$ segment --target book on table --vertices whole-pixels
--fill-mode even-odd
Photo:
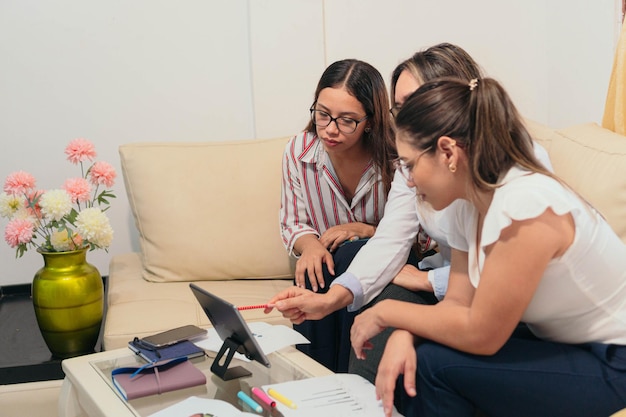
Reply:
[[[181,357],[175,359],[147,364],[143,366],[135,367],[125,367],[113,369],[111,376],[115,387],[125,400],[130,400],[138,398],[206,384],[206,377],[204,373],[197,368],[185,357]]]
[[[185,357],[189,359],[205,355],[205,351],[190,341],[182,341],[172,345],[156,348],[141,343],[140,339],[135,338],[135,339],[129,342],[128,345],[129,349],[141,357],[146,361],[150,363],[183,357]]]

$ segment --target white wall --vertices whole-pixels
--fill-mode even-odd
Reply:
[[[119,169],[118,145],[136,141],[212,141],[293,135],[305,125],[317,80],[326,66],[336,60],[353,56],[376,65],[387,81],[395,65],[415,51],[445,40],[465,47],[488,72],[506,86],[524,115],[554,127],[591,121],[600,122],[616,43],[617,0],[527,0],[523,2],[443,0],[432,2],[412,0],[188,0],[110,0],[105,2],[70,0],[2,0],[0,10],[0,181],[15,170],[27,170],[37,177],[39,188],[56,188],[77,171],[64,158],[63,149],[72,138],[85,137],[95,142],[100,158],[115,165],[120,176],[115,188],[118,197],[109,211],[116,236],[109,252],[91,252],[88,259],[107,275],[110,256],[139,248]],[[0,241],[0,285],[28,283],[42,263],[41,256],[32,250],[18,261],[8,245]]]

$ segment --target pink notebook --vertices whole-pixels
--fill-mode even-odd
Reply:
[[[115,386],[122,395],[124,399],[129,400],[133,399],[206,384],[206,376],[190,362],[185,358],[179,358],[168,361],[145,365],[142,367],[135,367],[117,368],[112,371],[112,379]]]

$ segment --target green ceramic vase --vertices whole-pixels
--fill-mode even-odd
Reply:
[[[48,347],[55,357],[65,358],[93,352],[97,341],[103,316],[103,282],[98,269],[86,261],[86,249],[66,252],[40,252],[44,259],[44,266],[35,274],[32,287],[33,304],[39,328]]]

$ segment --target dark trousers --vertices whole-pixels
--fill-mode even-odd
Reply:
[[[362,360],[357,359],[353,351],[350,352],[349,372],[360,375],[374,384],[379,363],[384,351],[385,346],[390,335],[396,329],[392,328],[387,328],[370,340],[373,346],[372,349],[367,351],[366,359]],[[421,291],[414,292],[394,284],[390,284],[384,288],[382,292],[367,305],[362,310],[366,309],[385,299],[389,299],[403,301],[418,304],[435,304],[437,300],[433,293]],[[396,407],[399,411],[405,408],[401,405],[396,403]],[[415,261],[417,264],[417,259],[411,256],[408,263]]]
[[[481,356],[464,353],[433,342],[424,342],[417,348],[419,385],[418,398],[412,400],[402,391],[406,401],[415,403],[411,412],[405,415],[444,416],[457,417],[474,416],[477,410],[491,417],[505,416],[509,417],[608,416],[626,406],[626,346],[608,345],[593,343],[582,345],[572,345],[543,341],[532,336],[526,327],[521,325],[507,343],[494,356]],[[423,404],[423,415],[419,409],[419,401]]]
[[[356,312],[348,312],[345,307],[319,320],[308,320],[299,325],[294,325],[293,328],[307,338],[312,343],[296,345],[297,349],[314,359],[336,373],[348,371],[348,364],[351,347],[350,338],[350,331]],[[348,242],[337,249],[333,255],[335,267],[335,276],[330,274],[325,264],[323,264],[323,272],[325,287],[317,289],[319,294],[327,292],[331,282],[337,277],[346,271],[355,256],[367,240],[359,240],[354,242]],[[306,281],[306,288],[310,290],[311,286],[307,274]]]
[[[366,359],[362,360],[357,359],[353,350],[350,353],[349,372],[360,375],[374,384],[379,364],[383,354],[387,341],[391,334],[396,329],[392,328],[387,328],[371,339],[372,349],[367,351]],[[421,304],[435,304],[437,300],[433,293],[421,291],[414,292],[393,284],[389,284],[378,296],[362,309],[363,310],[370,307],[383,300],[390,299]],[[401,414],[407,416],[414,415],[419,415],[422,407],[418,400],[407,396],[404,392],[403,376],[400,375],[394,394],[394,405]],[[417,262],[417,257],[410,257],[408,262],[416,266]],[[413,410],[418,410],[417,414],[413,413]]]

